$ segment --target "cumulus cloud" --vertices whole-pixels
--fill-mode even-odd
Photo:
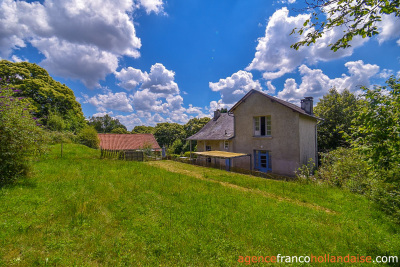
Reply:
[[[42,3],[37,1],[30,3],[23,1],[3,0],[0,4],[0,55],[4,58],[11,56],[14,50],[23,47],[30,43],[40,51],[45,57],[43,64],[50,72],[63,77],[82,80],[86,86],[91,87],[98,86],[98,80],[104,79],[106,75],[115,71],[118,65],[118,57],[125,56],[136,58],[140,56],[139,50],[141,46],[141,41],[136,35],[132,14],[137,6],[132,0],[119,0],[117,6],[113,0],[89,0],[85,1],[75,0],[56,1],[52,0],[47,0]],[[153,11],[157,13],[162,11],[162,0],[140,0],[140,4],[149,12]],[[67,64],[61,64],[64,60]]]
[[[113,115],[113,111],[109,111],[111,112],[99,112],[92,115],[92,117],[104,117],[105,115],[109,115],[109,116]]]
[[[151,92],[165,95],[174,94],[179,94],[179,89],[177,84],[174,80],[175,72],[167,69],[161,63],[157,63],[152,66],[147,80],[145,80],[140,89],[147,89]]]
[[[212,91],[220,92],[221,96],[221,103],[228,104],[233,104],[236,102],[248,92],[252,89],[259,90],[263,90],[258,80],[254,81],[252,73],[245,71],[241,70],[224,79],[220,79],[219,82],[214,83],[210,82],[209,85]]]
[[[381,16],[381,21],[377,23],[378,28],[380,32],[380,33],[377,37],[380,44],[388,40],[395,39],[400,37],[400,19],[393,14],[387,15],[382,14],[384,15]],[[400,38],[397,42],[398,43],[400,42]]]
[[[370,86],[370,79],[379,73],[379,66],[376,65],[366,64],[361,60],[357,61],[348,62],[344,65],[348,68],[349,75],[344,74],[339,78],[331,79],[319,69],[311,69],[305,65],[301,65],[299,68],[300,75],[302,76],[300,85],[297,84],[295,80],[291,78],[286,80],[284,85],[284,89],[278,93],[278,97],[298,105],[302,97],[311,96],[317,99],[320,98],[327,93],[330,88],[335,87],[339,91],[346,89],[355,92],[360,89],[361,86]]]
[[[118,66],[118,59],[115,54],[101,50],[97,46],[91,45],[84,45],[62,41],[55,37],[51,38],[44,38],[32,40],[31,43],[41,51],[45,58],[41,63],[42,66],[49,70],[54,74],[61,77],[66,77],[74,79],[81,79],[85,86],[90,88],[99,87],[98,79],[105,79],[106,75],[114,71]]]
[[[293,71],[305,61],[311,63],[315,63],[319,61],[326,61],[351,55],[354,48],[359,46],[367,40],[356,37],[352,42],[352,47],[334,52],[327,46],[332,43],[343,34],[343,28],[339,27],[329,31],[316,41],[315,45],[302,47],[296,51],[289,46],[300,40],[300,36],[290,35],[293,28],[301,28],[305,20],[310,18],[310,14],[299,14],[296,16],[289,16],[289,10],[285,7],[276,11],[270,18],[266,27],[265,36],[259,39],[256,49],[255,57],[245,70],[258,70],[263,72],[263,79],[273,80]]]
[[[85,99],[84,103],[88,103],[91,104],[96,107],[97,111],[102,112],[107,112],[107,110],[114,110],[126,112],[132,112],[133,108],[131,104],[132,101],[130,97],[129,98],[125,92],[119,92],[115,93],[109,92],[106,94],[98,94],[92,97],[88,97],[88,95],[83,94],[84,99]]]
[[[157,14],[159,13],[163,13],[163,1],[161,0],[139,0],[139,4],[146,10],[147,14],[153,12]]]
[[[130,67],[122,69],[118,72],[115,72],[115,77],[121,82],[118,85],[128,90],[134,89],[140,84],[149,79],[148,75],[146,72],[142,72],[141,70]]]

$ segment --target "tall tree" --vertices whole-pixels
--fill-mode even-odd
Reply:
[[[8,85],[17,89],[14,95],[17,97],[24,97],[32,106],[34,116],[40,119],[45,126],[50,114],[53,113],[60,115],[66,124],[66,128],[75,132],[82,128],[85,124],[85,121],[81,106],[76,100],[75,96],[72,90],[66,86],[52,79],[46,70],[35,64],[24,62],[13,63],[2,59],[0,62],[0,85]]]
[[[346,89],[340,93],[333,87],[317,104],[314,110],[315,115],[323,119],[318,122],[317,131],[318,129],[318,148],[320,152],[326,152],[337,148],[338,147],[347,147],[350,145],[346,139],[343,133],[349,133],[352,121],[355,117],[358,106],[358,101],[355,95],[350,92]]]
[[[175,140],[179,139],[182,141],[185,137],[185,133],[183,125],[182,125],[175,123],[170,123],[167,122],[163,123],[159,123],[155,126],[155,130],[154,135],[156,139],[160,146],[168,146],[172,145]]]
[[[93,126],[99,134],[100,133],[111,133],[114,129],[119,128],[123,128],[121,129],[127,131],[127,129],[118,119],[114,119],[107,114],[105,116],[101,117],[91,117],[88,122],[88,125]]]
[[[357,112],[353,124],[351,136],[351,142],[353,147],[368,157],[369,163],[377,169],[388,169],[393,168],[400,169],[400,80],[393,77],[387,81],[387,86],[377,87],[373,89],[364,88],[364,100],[361,109]],[[396,178],[400,181],[400,177]]]
[[[196,133],[203,128],[205,124],[207,124],[210,120],[210,118],[206,117],[202,117],[204,118],[193,118],[191,119],[183,126],[186,133],[186,137],[189,137]]]
[[[312,0],[306,0],[307,7],[305,9],[312,12],[310,19],[306,20],[300,29],[295,28],[292,32],[301,35],[305,34],[304,38],[300,41],[292,45],[293,48],[298,49],[302,46],[315,43],[317,39],[322,37],[325,33],[337,27],[341,27],[344,33],[337,41],[330,45],[332,50],[336,51],[341,48],[351,47],[349,43],[355,36],[361,36],[362,38],[369,37],[379,34],[379,30],[377,24],[380,21],[383,14],[393,14],[397,17],[400,17],[400,12],[399,8],[400,0]]]
[[[140,125],[142,126],[135,126],[131,132],[131,133],[135,134],[136,133],[154,133],[155,129],[154,127],[150,126]]]

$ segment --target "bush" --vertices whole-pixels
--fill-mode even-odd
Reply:
[[[77,142],[80,143],[76,140],[77,138],[77,136],[70,132],[64,132],[50,131],[46,131],[46,132],[48,143],[54,145],[54,144],[65,143],[73,143]]]
[[[97,131],[94,128],[94,127],[87,126],[80,131],[77,137],[77,139],[79,143],[95,149],[99,148],[100,141],[98,137]]]
[[[357,151],[346,148],[339,148],[328,153],[322,153],[321,164],[316,177],[323,180],[334,186],[345,188],[351,191],[363,194],[368,192],[374,182],[374,173],[371,172],[365,159]]]
[[[47,127],[52,131],[56,131],[61,132],[66,128],[66,124],[61,116],[55,113],[50,113],[47,122]]]
[[[313,160],[313,159],[310,158],[307,164],[302,165],[296,172],[296,176],[297,180],[303,183],[307,183],[315,181],[315,175],[314,177],[315,168],[315,164]]]
[[[27,175],[30,169],[30,158],[36,153],[40,153],[44,151],[46,141],[44,131],[40,127],[37,118],[33,118],[29,111],[29,106],[23,97],[18,97],[19,90],[15,90],[3,85],[0,89],[0,174],[0,185],[13,182],[19,177]]]

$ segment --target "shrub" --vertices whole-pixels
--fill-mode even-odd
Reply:
[[[91,148],[95,148],[95,149],[99,148],[100,140],[99,140],[97,132],[93,127],[87,126],[80,131],[77,137],[79,143],[87,146]]]
[[[18,177],[27,175],[30,168],[30,160],[33,155],[44,151],[46,141],[44,131],[40,127],[37,118],[33,118],[29,111],[29,105],[23,97],[18,97],[19,90],[15,90],[3,85],[0,89],[0,174],[0,185],[15,181]]]
[[[296,172],[296,177],[298,180],[299,181],[303,183],[308,183],[314,181],[315,181],[314,173],[315,171],[315,165],[314,161],[310,158],[307,164],[302,165]]]
[[[52,131],[56,131],[61,132],[66,128],[66,124],[61,116],[55,113],[50,113],[47,122],[47,127]]]
[[[50,131],[46,131],[46,132],[48,143],[54,145],[54,144],[65,143],[73,143],[77,142],[77,138],[73,133],[69,132],[64,132]]]
[[[334,186],[345,188],[351,191],[363,194],[369,191],[371,186],[374,181],[374,175],[370,170],[366,161],[357,151],[346,148],[339,148],[328,153],[322,153],[321,161],[321,165],[318,171],[317,177],[325,181]]]

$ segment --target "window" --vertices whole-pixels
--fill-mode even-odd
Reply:
[[[224,142],[224,149],[227,150],[229,149],[229,143],[226,139]]]
[[[254,124],[254,136],[271,136],[271,116],[261,116],[259,117],[255,117],[253,118]]]

